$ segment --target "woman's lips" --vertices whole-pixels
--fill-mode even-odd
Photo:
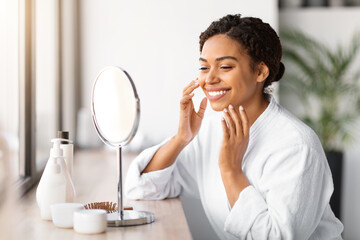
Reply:
[[[231,89],[207,89],[207,96],[210,101],[213,101],[218,100],[226,95],[230,90]]]

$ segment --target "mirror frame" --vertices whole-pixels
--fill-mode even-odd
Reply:
[[[134,226],[139,225],[147,224],[151,223],[155,221],[155,217],[153,213],[144,211],[128,210],[124,210],[123,204],[122,169],[122,147],[128,144],[136,134],[139,125],[140,115],[140,101],[136,90],[135,85],[129,74],[123,69],[119,67],[115,66],[104,67],[97,76],[93,85],[92,91],[91,102],[91,107],[92,119],[97,133],[102,141],[106,144],[117,148],[118,172],[118,191],[117,195],[118,201],[118,211],[116,212],[107,214],[107,226],[114,227]],[[136,114],[131,131],[127,137],[119,142],[109,141],[103,134],[97,121],[96,114],[94,106],[94,94],[96,85],[100,77],[103,72],[110,69],[113,69],[117,71],[122,71],[126,76],[132,87],[133,93],[135,98],[136,106]]]
[[[128,144],[133,138],[135,136],[138,129],[140,118],[140,100],[137,93],[134,82],[130,76],[125,70],[120,67],[116,66],[109,66],[104,68],[99,72],[99,73],[96,78],[92,88],[91,105],[91,109],[92,119],[97,133],[101,140],[106,144],[113,147],[122,147]],[[117,142],[109,142],[103,134],[99,125],[98,124],[94,107],[94,95],[95,87],[97,83],[99,78],[103,72],[112,68],[114,68],[121,71],[125,74],[129,81],[132,87],[134,96],[136,103],[136,114],[134,123],[132,128],[129,134],[123,141]]]

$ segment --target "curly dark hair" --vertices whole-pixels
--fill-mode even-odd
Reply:
[[[243,17],[239,14],[227,15],[212,23],[200,36],[200,53],[202,51],[204,44],[209,38],[215,35],[223,34],[237,41],[247,52],[251,59],[250,67],[254,72],[256,67],[260,62],[264,62],[269,67],[269,74],[264,84],[263,91],[274,82],[280,80],[284,73],[285,67],[281,61],[282,53],[282,49],[279,37],[272,27],[268,23],[264,23],[261,19],[252,17]]]

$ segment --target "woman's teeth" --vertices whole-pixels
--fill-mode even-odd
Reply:
[[[228,90],[222,90],[220,91],[210,91],[207,93],[211,96],[216,96],[225,94]]]

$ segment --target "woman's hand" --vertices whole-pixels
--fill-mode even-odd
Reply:
[[[249,139],[249,121],[246,113],[244,109],[240,106],[237,112],[230,104],[228,109],[224,108],[224,118],[222,119],[223,139],[220,151],[219,160],[219,166],[221,171],[223,172],[242,173],[242,161],[248,145]]]
[[[142,172],[143,173],[164,169],[170,166],[175,162],[177,157],[183,149],[196,135],[199,131],[206,107],[207,103],[207,99],[205,97],[202,101],[198,112],[195,112],[193,103],[192,98],[194,95],[193,90],[199,87],[199,85],[196,78],[196,80],[191,82],[189,85],[184,88],[182,98],[180,102],[180,118],[178,132],[175,136],[162,146],[160,147],[146,167]]]
[[[223,138],[219,156],[219,168],[230,206],[233,207],[238,198],[241,191],[251,184],[248,180],[242,170],[242,161],[248,145],[249,139],[249,121],[244,109],[240,105],[239,111],[235,111],[230,104],[228,109],[224,109],[224,119],[222,120]]]
[[[201,102],[198,112],[195,112],[193,103],[192,98],[194,95],[193,91],[200,86],[199,85],[197,79],[193,81],[183,89],[183,94],[182,98],[180,102],[180,116],[178,132],[176,137],[185,145],[186,145],[195,137],[198,132],[200,128],[201,124],[207,104],[207,100],[205,97]]]

